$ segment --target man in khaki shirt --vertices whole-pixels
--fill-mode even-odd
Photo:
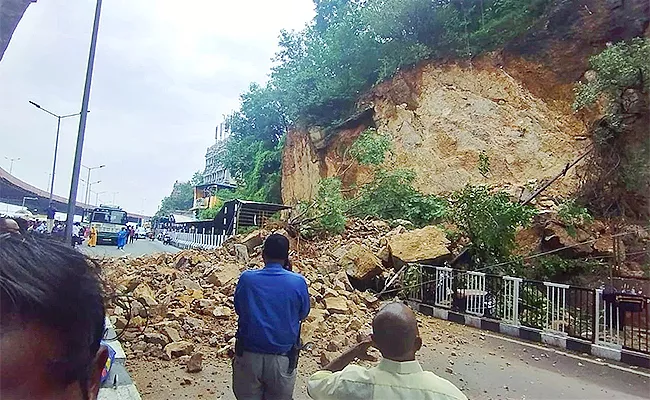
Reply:
[[[308,381],[308,392],[311,398],[318,400],[358,399],[387,400],[407,399],[412,400],[467,400],[466,396],[450,382],[428,371],[423,371],[420,365],[415,359],[415,353],[423,346],[418,330],[416,317],[410,308],[403,304],[396,302],[385,305],[372,320],[373,332],[372,336],[344,353],[325,367],[323,371],[316,372]],[[383,358],[377,366],[368,369],[355,365],[347,365],[355,359],[370,359],[367,351],[372,345],[381,351]]]

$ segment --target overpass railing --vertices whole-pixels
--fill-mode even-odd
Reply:
[[[411,265],[404,272],[402,293],[410,300],[469,315],[493,319],[508,324],[580,339],[604,346],[619,348],[650,354],[650,298],[641,294],[616,292],[608,293],[602,290],[557,283],[531,280],[515,277],[494,275],[475,271],[464,271],[441,266]]]

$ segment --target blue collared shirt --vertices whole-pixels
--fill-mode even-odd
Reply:
[[[241,274],[234,295],[234,305],[239,318],[237,337],[245,351],[268,354],[282,354],[288,352],[296,342],[299,334],[300,322],[308,316],[310,309],[310,299],[305,279],[301,275],[286,270],[279,264],[267,264],[263,269],[246,271]]]

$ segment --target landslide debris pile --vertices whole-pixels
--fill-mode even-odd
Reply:
[[[200,370],[200,362],[204,356],[225,357],[232,354],[237,321],[233,303],[234,291],[239,274],[244,270],[262,268],[261,247],[264,237],[271,232],[257,231],[245,237],[239,237],[212,251],[187,250],[174,254],[160,254],[136,258],[116,258],[102,261],[102,272],[109,297],[108,314],[130,356],[147,359],[157,358],[167,360],[178,358],[192,370]],[[386,223],[379,221],[368,222],[354,221],[346,233],[323,241],[301,243],[301,254],[294,254],[293,269],[307,279],[312,308],[308,318],[302,327],[302,342],[314,344],[303,355],[316,357],[321,364],[327,363],[334,353],[354,343],[371,330],[370,321],[380,302],[372,293],[355,289],[350,281],[356,282],[357,286],[388,275],[394,260],[428,259],[448,254],[444,234],[433,227],[408,232],[401,225],[392,230]],[[413,246],[412,235],[419,235],[422,246]]]

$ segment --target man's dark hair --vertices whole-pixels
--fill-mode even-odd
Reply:
[[[66,384],[78,381],[81,385],[84,398],[88,398],[87,387],[93,361],[98,350],[104,333],[104,318],[105,312],[101,286],[92,261],[82,254],[67,245],[45,238],[35,238],[18,234],[0,233],[0,326],[4,329],[30,322],[38,323],[54,331],[64,350],[64,358],[55,362],[51,372],[58,374],[61,381]]]
[[[264,243],[263,250],[263,256],[268,259],[275,260],[287,260],[289,255],[289,243],[288,239],[284,236],[280,234],[272,234],[268,236]]]

